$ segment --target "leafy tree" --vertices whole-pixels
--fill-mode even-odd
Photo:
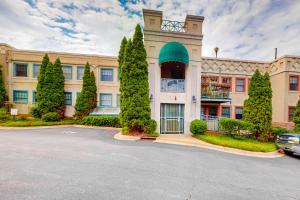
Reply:
[[[41,93],[40,94],[40,99],[38,103],[38,107],[39,107],[41,111],[41,115],[43,115],[50,112],[56,112],[62,117],[64,116],[65,108],[64,82],[64,77],[61,63],[59,58],[57,58],[54,64],[54,65],[50,62],[47,64],[44,80],[43,80],[45,85]]]
[[[4,83],[3,75],[1,67],[2,69],[2,66],[0,65],[0,108],[4,106],[5,101],[9,100],[8,99],[6,92],[5,86]]]
[[[300,131],[300,99],[299,99],[296,106],[293,118],[294,126],[295,124],[295,129],[296,131]]]
[[[128,128],[130,132],[140,132],[144,131],[144,127],[149,125],[151,119],[150,114],[151,113],[150,108],[149,90],[148,73],[148,64],[146,60],[146,52],[143,41],[143,34],[140,25],[136,25],[135,32],[131,43],[130,39],[126,46],[124,62],[122,66],[121,79],[124,84],[122,88],[123,97],[121,104],[121,108],[122,112],[121,117],[122,124]]]
[[[97,90],[95,78],[94,73],[90,71],[90,67],[89,63],[86,63],[84,70],[83,80],[83,84],[81,92],[78,96],[76,101],[75,108],[75,117],[80,118],[81,118],[88,115],[97,105]]]
[[[120,49],[119,52],[118,61],[119,65],[118,70],[119,68],[119,74],[118,72],[120,83],[120,89],[119,87],[120,93],[120,104],[121,106],[123,101],[123,96],[124,96],[122,91],[124,83],[122,80],[122,68],[124,61],[125,57],[125,53],[127,41],[126,37],[124,37],[121,43]],[[122,106],[121,107],[120,116],[122,116],[123,111]]]
[[[248,92],[249,98],[244,101],[243,121],[244,120],[254,124],[255,136],[258,140],[262,141],[266,141],[269,139],[269,135],[271,131],[272,115],[272,92],[270,78],[268,73],[265,73],[265,75],[261,75],[261,74],[257,69],[251,79]]]

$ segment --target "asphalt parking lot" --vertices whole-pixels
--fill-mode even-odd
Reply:
[[[23,200],[72,199],[82,199],[86,200],[93,199],[139,199],[173,199],[188,200],[193,199],[197,200],[214,199],[257,199],[300,199],[300,158],[287,156],[271,159],[247,157],[210,150],[183,146],[155,143],[147,141],[138,141],[134,142],[113,140],[113,135],[119,131],[101,129],[71,128],[28,129],[22,130],[0,130],[0,200],[13,200],[18,199]]]

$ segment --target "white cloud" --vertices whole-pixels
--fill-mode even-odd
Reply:
[[[213,47],[218,46],[220,50],[219,56],[223,57],[261,60],[272,60],[274,48],[278,46],[279,54],[300,54],[300,47],[296,45],[300,43],[300,1],[286,0],[277,1],[265,0],[250,0],[238,1],[230,0],[226,1],[220,0],[163,0],[141,1],[126,4],[126,9],[118,1],[106,0],[49,0],[37,1],[33,7],[21,0],[1,0],[0,5],[0,42],[4,42],[21,49],[49,50],[110,55],[117,55],[119,44],[123,36],[131,36],[136,24],[142,22],[142,17],[136,13],[141,14],[141,8],[156,9],[164,11],[164,18],[168,19],[184,21],[186,14],[205,15],[204,27],[203,56],[214,56]]]

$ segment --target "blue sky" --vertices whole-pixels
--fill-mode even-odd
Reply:
[[[104,0],[0,0],[0,43],[7,43],[17,48],[24,49],[60,51],[109,55],[117,55],[120,41],[123,36],[131,37],[135,24],[139,23],[144,24],[141,12],[142,8],[162,10],[165,19],[184,21],[186,14],[201,15],[205,17],[203,28],[204,37],[203,42],[203,56],[214,56],[213,48],[217,45],[220,49],[219,57],[270,61],[274,55],[274,48],[277,47],[279,55],[300,55],[300,1],[296,0],[181,0],[137,0],[127,1],[123,0],[117,1]]]

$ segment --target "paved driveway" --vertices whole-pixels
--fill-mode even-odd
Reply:
[[[53,199],[62,200],[73,199],[94,200],[117,199],[140,200],[145,199],[154,200],[177,199],[181,200],[192,199],[198,200],[231,199],[256,199],[300,199],[300,159],[295,157],[286,157],[271,159],[244,157],[211,150],[141,141],[135,142],[117,141],[111,138],[116,131],[79,128],[59,128],[55,129],[41,129],[8,131],[0,130],[0,200],[18,199],[23,200],[31,199],[42,200]]]

